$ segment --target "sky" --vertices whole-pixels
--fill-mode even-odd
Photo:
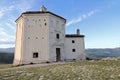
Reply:
[[[66,34],[74,34],[76,33],[76,29],[80,29],[80,34],[85,35],[85,48],[113,48],[120,47],[120,0],[0,0],[0,48],[5,48],[14,47],[15,45],[16,24],[15,21],[21,14],[22,13],[26,11],[39,11],[41,6],[44,5],[47,9],[47,10],[65,18],[67,20],[65,28],[66,30]]]

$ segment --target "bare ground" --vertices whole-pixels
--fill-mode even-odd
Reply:
[[[25,68],[38,67],[51,65],[61,64],[65,64],[66,62],[53,62],[49,63],[45,63],[35,64],[31,64],[25,65],[14,67],[2,69],[0,69],[0,71],[5,70],[10,70],[14,69]],[[67,62],[67,63],[68,63],[69,62]]]

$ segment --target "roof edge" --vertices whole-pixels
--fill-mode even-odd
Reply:
[[[25,11],[27,12],[23,12],[15,21],[15,22],[24,14],[38,14],[49,13],[60,18],[65,20],[65,24],[66,23],[66,19],[60,16],[49,11],[41,12],[43,11]]]
[[[64,36],[68,38],[71,37],[85,37],[85,35],[81,35],[73,34],[67,34]]]

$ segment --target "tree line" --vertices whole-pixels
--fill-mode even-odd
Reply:
[[[0,52],[0,64],[9,64],[13,63],[14,54],[12,53],[10,53]]]

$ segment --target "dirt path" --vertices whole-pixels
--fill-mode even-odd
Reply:
[[[46,63],[36,64],[25,65],[16,67],[7,68],[3,69],[0,69],[0,71],[7,70],[17,69],[21,68],[25,68],[38,67],[51,65],[61,64],[65,64],[67,62],[54,62],[50,63]]]
[[[45,63],[37,64],[27,65],[16,67],[19,68],[25,68],[36,67],[45,66],[58,64],[65,64],[67,62],[55,62],[51,63]]]

